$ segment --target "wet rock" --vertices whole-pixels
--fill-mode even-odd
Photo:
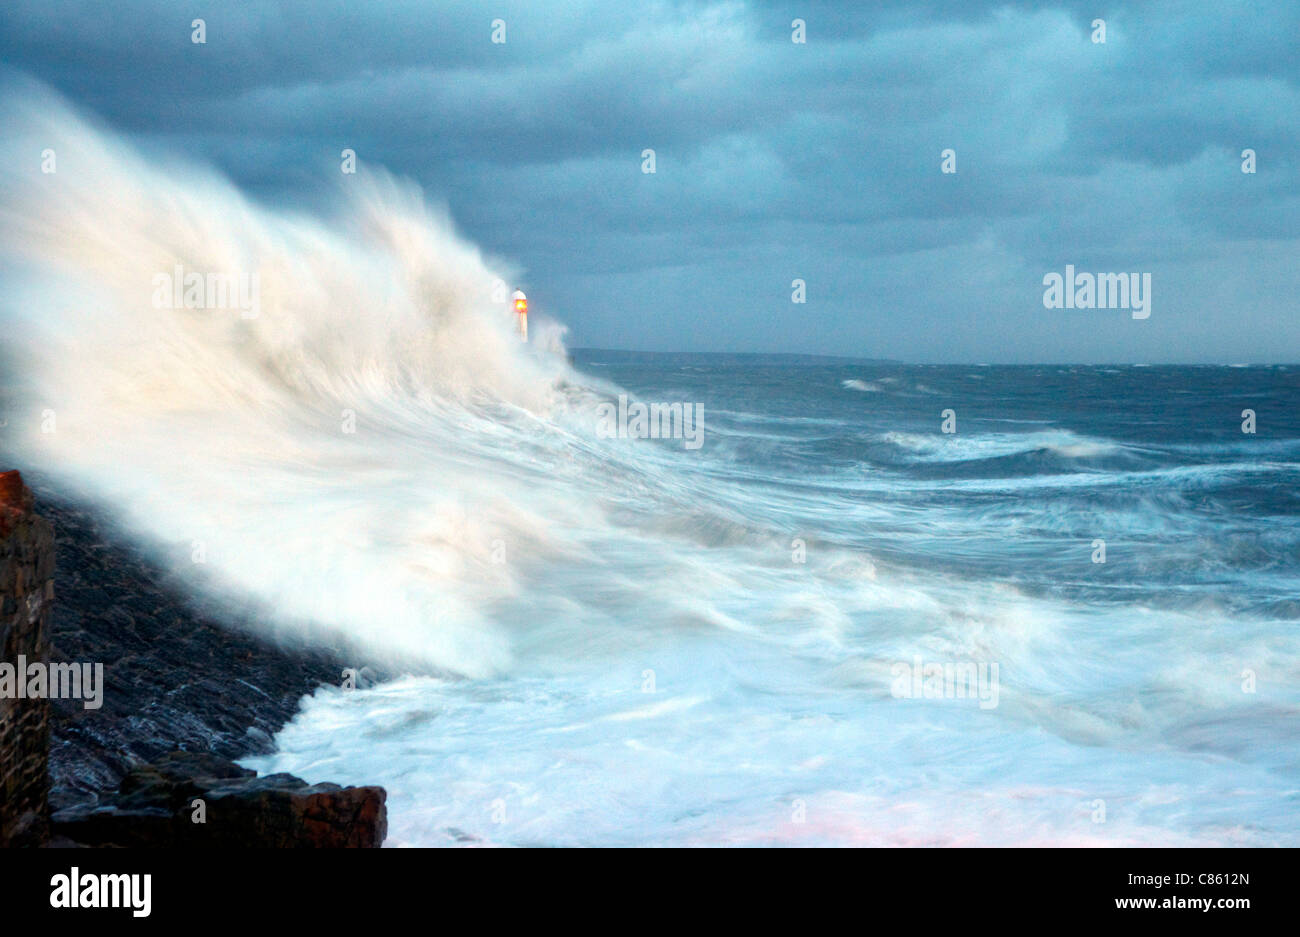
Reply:
[[[54,835],[70,842],[98,846],[192,848],[251,847],[286,848],[378,848],[387,833],[386,792],[381,787],[343,787],[329,783],[313,785],[286,773],[258,777],[256,773],[210,753],[173,752],[127,773],[117,794],[105,796],[98,805],[82,805],[55,812],[52,822]]]
[[[15,473],[0,473],[0,648],[8,658],[24,652],[29,661],[94,662],[104,667],[102,707],[87,707],[78,699],[0,701],[0,845],[39,845],[368,847],[381,845],[386,832],[386,793],[382,788],[311,784],[286,774],[260,778],[231,759],[272,750],[272,736],[296,711],[302,697],[323,683],[338,683],[345,665],[341,652],[279,645],[228,618],[224,604],[204,613],[191,585],[129,544],[89,510],[59,501],[53,492],[36,485],[41,517],[34,514],[32,494]],[[59,601],[51,602],[57,556]],[[55,810],[53,836],[49,837],[49,809]]]
[[[339,684],[348,661],[340,651],[284,646],[228,619],[218,621],[202,610],[189,585],[115,532],[96,512],[60,500],[54,490],[35,484],[41,514],[54,521],[59,600],[50,611],[49,636],[53,660],[104,662],[104,706],[87,712],[78,701],[55,700],[50,711],[52,804],[57,809],[94,802],[101,792],[114,790],[131,768],[174,750],[210,751],[229,760],[270,750],[269,739],[296,713],[301,699],[323,683]]]

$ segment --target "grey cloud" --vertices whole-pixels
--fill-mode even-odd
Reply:
[[[406,3],[280,2],[181,11],[161,0],[116,8],[20,0],[0,10],[0,56],[150,145],[209,159],[261,198],[289,203],[317,200],[342,148],[420,182],[488,252],[516,258],[542,302],[571,324],[577,343],[623,347],[823,351],[929,360],[1199,360],[1298,357],[1300,334],[1281,317],[1300,275],[1273,259],[1300,246],[1300,73],[1293,50],[1300,9],[1289,3],[923,2],[667,3],[633,7],[604,3]],[[1041,275],[1065,262],[1159,271],[1157,312],[1140,333],[1110,320],[1064,322],[1041,307]],[[653,329],[629,326],[608,304],[627,290],[654,298]],[[1213,305],[1188,286],[1210,273],[1222,278]],[[810,304],[790,309],[789,280],[808,278]],[[208,45],[189,44],[189,19],[208,19]],[[1240,173],[1240,151],[1258,151],[1259,174]],[[807,21],[808,45],[789,42],[791,19]],[[490,22],[506,18],[509,42],[489,43]],[[958,153],[957,175],[939,173],[940,150]],[[1089,42],[1090,22],[1107,19],[1107,44]],[[640,152],[656,149],[658,173],[640,173]]]

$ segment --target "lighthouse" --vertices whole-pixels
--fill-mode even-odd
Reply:
[[[526,342],[528,338],[527,319],[527,301],[526,296],[522,290],[516,289],[512,295],[514,310],[516,317],[517,328],[522,340]]]

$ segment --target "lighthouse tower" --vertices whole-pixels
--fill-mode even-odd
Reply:
[[[514,310],[516,317],[517,328],[522,340],[526,342],[528,340],[527,317],[527,300],[523,291],[516,289],[512,295]]]

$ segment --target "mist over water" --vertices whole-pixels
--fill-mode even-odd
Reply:
[[[6,385],[15,396],[4,445],[14,459],[102,505],[205,594],[253,610],[264,628],[287,640],[345,642],[357,659],[407,675],[365,690],[320,689],[254,768],[389,788],[391,844],[744,844],[1298,843],[1300,777],[1300,510],[1300,389],[1288,368],[1004,368],[838,365],[799,367],[693,356],[641,362],[592,353],[567,364],[557,327],[534,323],[525,347],[492,289],[502,274],[409,186],[370,171],[342,181],[333,217],[290,216],[253,203],[202,166],[157,163],[30,90],[3,103],[8,166],[48,147],[58,152],[58,173],[0,180]],[[600,438],[596,405],[623,391],[645,400],[703,404],[705,444]],[[153,279],[176,269],[259,275],[259,310],[159,307]],[[917,661],[998,664],[998,700],[898,698],[897,667]],[[1258,434],[1241,434],[1242,408],[1259,412]],[[957,434],[940,434],[940,411],[956,409]],[[1095,539],[1106,540],[1107,562],[1093,563]]]

